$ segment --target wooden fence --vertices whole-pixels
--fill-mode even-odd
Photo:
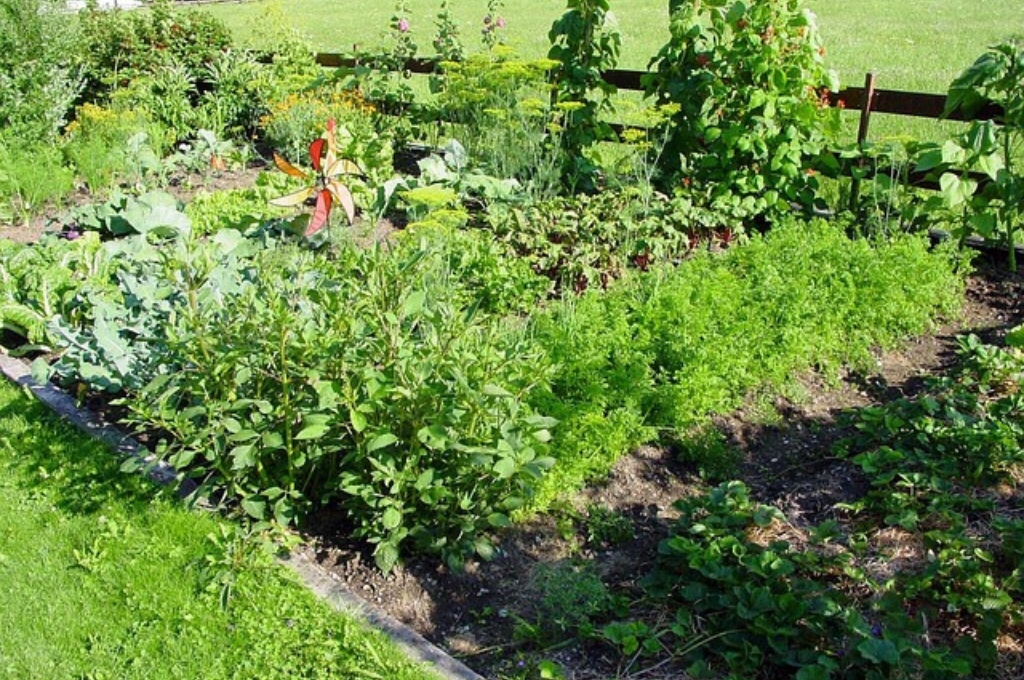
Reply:
[[[942,120],[964,121],[998,119],[1003,113],[1001,106],[989,103],[969,118],[957,110],[943,117],[946,95],[882,89],[878,88],[875,73],[867,73],[863,87],[848,87],[836,92],[829,92],[826,99],[829,105],[859,112],[857,143],[861,148],[868,138],[871,113],[879,113]],[[643,91],[642,79],[648,71],[615,69],[603,72],[603,79],[623,91]],[[360,64],[360,60],[333,53],[318,53],[315,60],[319,65],[330,68],[354,68]],[[411,73],[429,74],[437,70],[437,61],[432,59],[419,58],[406,61],[405,70]],[[933,190],[938,189],[938,184],[924,173],[910,172],[909,183],[913,186]],[[987,181],[988,177],[975,173],[971,173],[974,178],[981,182]]]

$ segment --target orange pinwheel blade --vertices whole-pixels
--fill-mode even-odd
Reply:
[[[269,204],[281,207],[290,207],[300,205],[313,195],[314,191],[313,187],[307,187],[286,195],[270,200]]]
[[[276,153],[274,153],[274,161],[276,166],[283,172],[290,176],[302,179],[307,179],[307,174],[295,167],[282,157]]]
[[[343,184],[335,180],[330,180],[327,184],[327,189],[344,209],[347,218],[350,225],[354,224],[355,214],[355,206],[353,197],[350,190]]]
[[[326,225],[330,214],[332,200],[330,191],[325,189],[318,192],[317,197],[315,210],[305,233],[307,237],[316,233]]]

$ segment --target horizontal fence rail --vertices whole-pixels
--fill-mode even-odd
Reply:
[[[957,110],[946,117],[942,115],[946,99],[945,95],[894,90],[874,89],[870,100],[870,112],[959,121],[995,119],[1002,115],[1002,109],[998,105],[988,104],[970,118]],[[602,79],[620,89],[630,91],[643,91],[643,78],[649,71],[616,69],[603,72]],[[868,87],[848,87],[836,92],[829,92],[827,100],[830,106],[862,110],[867,99]],[[372,64],[373,58],[355,58],[333,53],[318,53],[315,58],[319,65],[330,68],[354,68],[360,65]],[[428,74],[436,72],[439,61],[427,58],[417,58],[406,61],[404,71],[419,74]]]
[[[953,111],[945,116],[946,96],[939,94],[880,89],[875,86],[876,74],[868,73],[863,87],[846,87],[837,92],[827,92],[821,100],[830,106],[859,112],[857,143],[861,148],[867,141],[871,113],[875,113],[964,122],[1000,119],[1003,114],[1002,107],[990,102],[969,116],[960,111]],[[644,91],[643,78],[651,72],[636,70],[615,69],[602,72],[602,79],[619,89],[629,91]],[[357,68],[361,66],[372,67],[376,57],[355,58],[333,53],[317,53],[315,59],[317,64],[327,68]],[[440,63],[437,59],[415,58],[405,61],[403,71],[416,74],[431,74],[437,72]],[[910,185],[921,189],[938,190],[940,184],[925,172],[910,172],[908,179]],[[985,175],[971,172],[970,176],[982,183],[989,180]],[[613,123],[611,127],[618,135],[629,126]],[[855,178],[853,195],[856,196],[860,180]],[[844,169],[849,174],[854,165]]]

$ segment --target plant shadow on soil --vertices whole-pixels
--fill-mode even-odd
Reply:
[[[462,572],[453,572],[432,559],[414,558],[387,575],[379,573],[367,548],[347,539],[349,528],[344,520],[328,510],[313,517],[306,526],[313,557],[358,595],[425,636],[487,678],[526,677],[517,662],[542,658],[555,660],[575,680],[617,677],[686,678],[680,667],[648,660],[646,669],[634,666],[608,647],[575,641],[544,647],[543,640],[521,633],[545,624],[541,619],[552,614],[539,582],[554,569],[585,569],[598,575],[608,588],[629,598],[640,594],[639,582],[653,567],[659,542],[666,537],[676,515],[671,504],[708,487],[695,465],[681,462],[676,448],[645,446],[619,461],[605,482],[586,489],[553,514],[515,526],[500,536],[498,556],[490,562],[470,562]],[[712,421],[720,437],[737,455],[734,477],[747,484],[755,501],[777,506],[797,528],[835,518],[836,504],[856,500],[868,490],[868,482],[856,466],[833,455],[832,446],[849,432],[839,416],[922,392],[928,376],[947,372],[956,362],[957,337],[973,332],[986,342],[999,344],[1006,331],[1024,321],[1024,277],[1009,275],[996,264],[979,261],[969,283],[962,318],[895,350],[876,354],[877,370],[870,373],[845,372],[832,384],[813,372],[799,379],[799,399],[750,400],[750,405]],[[633,537],[614,545],[594,543],[586,528],[587,510],[597,505],[631,520]],[[1000,665],[1010,669],[1004,678],[1024,677],[1023,640],[1010,640]]]

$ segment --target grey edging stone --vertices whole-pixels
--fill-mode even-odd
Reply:
[[[293,553],[281,561],[298,573],[308,588],[339,610],[354,614],[388,635],[405,653],[416,661],[431,665],[444,677],[453,680],[485,680],[484,678],[427,640],[417,632],[390,616],[378,610],[346,587],[335,577],[305,555],[298,553]]]
[[[327,571],[304,555],[294,553],[280,561],[298,575],[306,587],[337,610],[356,616],[384,633],[412,660],[430,665],[440,676],[449,680],[486,680],[403,623],[376,609],[362,598],[350,591]],[[22,361],[9,356],[0,351],[0,370],[10,381],[26,388],[41,402],[63,419],[109,446],[121,456],[135,458],[143,464],[149,478],[160,484],[170,484],[178,477],[175,469],[146,450],[139,442],[116,427],[101,422],[95,413],[77,407],[73,398],[54,386],[38,384],[32,377],[28,366]],[[197,489],[193,481],[185,480],[186,487],[182,491],[182,496],[188,496]]]

